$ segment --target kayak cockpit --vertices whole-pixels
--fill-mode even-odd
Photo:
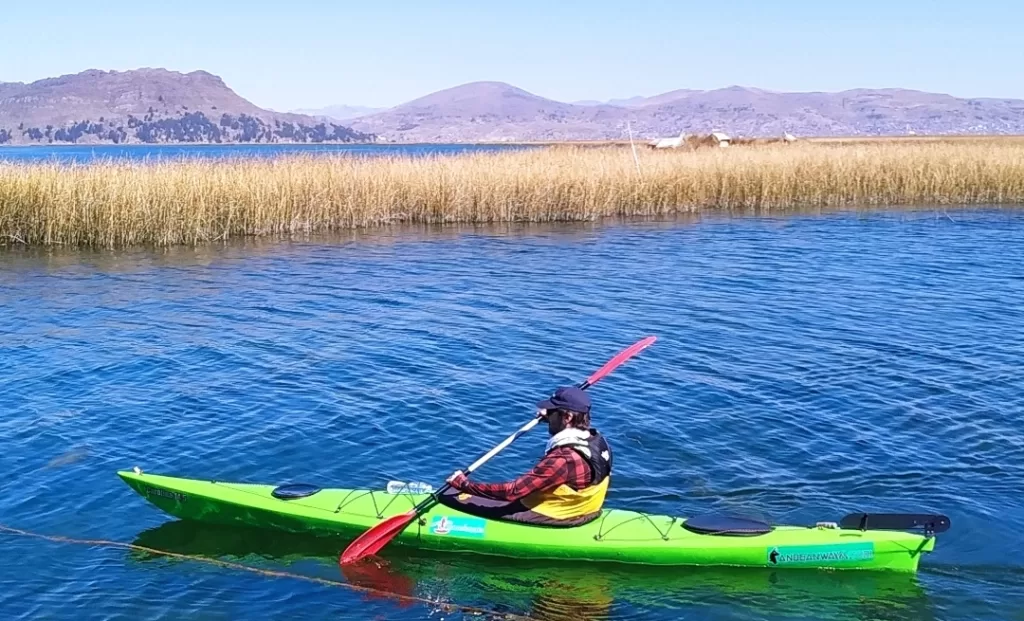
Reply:
[[[323,489],[312,484],[302,483],[288,483],[279,485],[272,490],[271,495],[275,498],[283,500],[288,500],[309,497]]]
[[[685,529],[697,534],[723,536],[755,536],[767,534],[773,531],[774,527],[766,522],[749,518],[714,514],[691,517],[683,521],[681,525]]]

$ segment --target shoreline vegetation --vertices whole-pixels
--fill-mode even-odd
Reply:
[[[639,141],[635,151],[621,144],[551,144],[534,149],[438,156],[286,155],[276,159],[166,160],[153,163],[106,161],[83,164],[0,163],[0,244],[95,246],[103,247],[191,245],[240,237],[294,235],[398,224],[464,224],[592,221],[610,217],[654,217],[711,211],[783,212],[855,206],[970,205],[1024,204],[1024,138],[1020,137],[919,137],[803,140],[793,144],[749,144],[720,148],[652,150]]]
[[[0,128],[0,146],[26,145],[31,146],[151,144],[273,144],[283,140],[287,143],[374,143],[376,135],[359,132],[336,123],[323,121],[309,125],[303,123],[277,119],[269,122],[253,115],[221,113],[210,118],[202,111],[190,111],[184,106],[179,117],[157,117],[158,112],[151,107],[142,118],[129,114],[126,120],[115,120],[99,116],[98,122],[80,121],[57,126],[49,123],[42,127],[28,126],[22,121],[16,128]]]

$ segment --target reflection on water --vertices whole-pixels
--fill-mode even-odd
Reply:
[[[48,272],[58,272],[65,269],[119,273],[166,267],[208,267],[224,260],[279,256],[286,257],[297,248],[307,245],[340,248],[358,243],[361,252],[388,251],[392,246],[427,243],[440,243],[484,237],[497,238],[510,245],[516,245],[527,239],[535,243],[572,243],[598,237],[606,226],[627,222],[640,229],[667,228],[696,223],[706,219],[727,220],[730,214],[705,215],[682,213],[666,217],[639,219],[604,218],[599,222],[526,222],[471,224],[397,224],[323,232],[245,237],[202,243],[193,246],[141,247],[114,249],[59,246],[28,246],[0,241],[0,258],[6,268],[44,268]]]
[[[256,236],[165,247],[146,246],[117,249],[59,246],[27,246],[0,239],[0,258],[6,268],[44,268],[46,272],[58,272],[66,269],[112,273],[133,272],[156,268],[208,267],[219,262],[263,256],[287,256],[302,245],[341,247],[358,244],[361,252],[376,250],[383,251],[392,246],[422,243],[439,243],[483,237],[498,238],[512,246],[523,242],[567,244],[598,239],[609,226],[627,226],[637,231],[675,228],[702,223],[727,223],[735,219],[748,223],[753,219],[782,228],[791,227],[793,213],[767,213],[757,216],[725,210],[714,210],[706,212],[669,214],[645,217],[606,217],[592,222],[509,222],[505,223],[397,224],[323,232]],[[802,217],[832,218],[839,214],[861,213],[865,216],[882,213],[896,220],[933,220],[946,212],[937,209],[918,206],[899,208],[867,205],[830,209],[810,208],[798,210]],[[0,271],[0,285],[5,274]]]
[[[927,593],[914,575],[880,572],[789,570],[755,570],[732,568],[633,567],[599,563],[527,562],[509,558],[386,550],[382,555],[355,566],[339,568],[336,562],[345,540],[281,533],[269,536],[263,531],[171,521],[141,533],[134,541],[136,545],[179,554],[221,559],[324,577],[341,576],[346,582],[378,592],[379,596],[409,596],[481,607],[551,621],[595,621],[613,618],[654,618],[668,611],[710,612],[745,607],[752,613],[776,618],[834,620],[925,620],[937,618]],[[147,562],[164,557],[144,552],[132,552],[134,561]]]

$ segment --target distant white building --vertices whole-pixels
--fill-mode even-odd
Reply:
[[[663,138],[654,140],[649,143],[649,146],[656,148],[678,148],[685,142],[686,132],[681,132],[678,137],[672,138]]]
[[[686,132],[682,132],[678,137],[670,138],[662,138],[653,140],[648,143],[650,147],[658,149],[671,148],[677,148],[688,145]],[[696,143],[697,146],[709,146],[728,147],[731,143],[731,138],[726,134],[722,132],[714,132],[710,134],[702,136]]]
[[[783,137],[784,142],[789,143],[794,142],[796,141],[796,137],[791,134],[787,132],[784,132]]]

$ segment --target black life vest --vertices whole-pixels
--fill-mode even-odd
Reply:
[[[572,449],[582,456],[590,467],[591,475],[590,485],[596,485],[600,483],[611,474],[613,463],[613,458],[610,446],[603,435],[592,427],[590,436],[587,440],[586,450],[580,450],[584,447],[576,445],[569,445]]]

